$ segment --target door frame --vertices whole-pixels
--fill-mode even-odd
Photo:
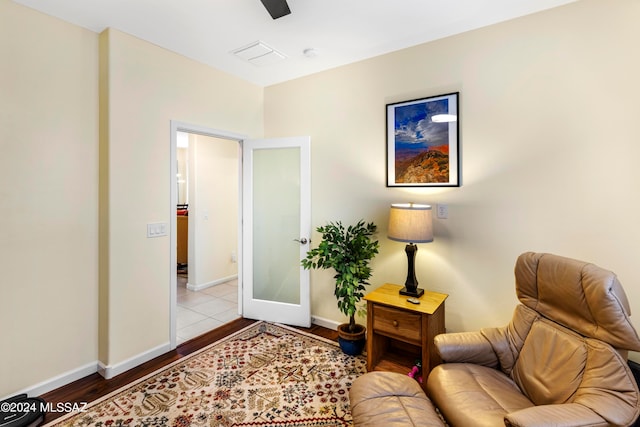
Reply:
[[[238,143],[239,156],[238,189],[240,196],[242,189],[242,142],[248,136],[240,134],[179,121],[170,120],[170,159],[169,163],[170,187],[170,204],[169,208],[170,216],[169,227],[170,249],[170,303],[169,318],[170,350],[177,348],[177,230],[176,207],[178,198],[177,191],[177,176],[175,170],[177,159],[177,132],[182,132],[235,141]],[[243,264],[242,253],[242,197],[239,197],[238,222],[238,311],[242,315],[242,270]]]

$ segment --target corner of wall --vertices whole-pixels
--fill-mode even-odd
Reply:
[[[109,32],[108,29],[99,34],[99,203],[98,213],[99,219],[99,236],[98,289],[99,298],[98,317],[98,357],[100,366],[108,363],[109,345],[109,236],[109,110]]]

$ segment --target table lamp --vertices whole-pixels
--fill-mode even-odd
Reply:
[[[427,243],[433,241],[432,215],[432,209],[430,205],[416,204],[411,203],[407,204],[391,204],[388,229],[388,238],[395,241],[404,242],[408,243],[405,248],[408,262],[408,269],[405,287],[400,290],[400,294],[418,298],[423,295],[424,290],[418,288],[418,282],[415,273],[415,257],[417,250],[415,243]]]

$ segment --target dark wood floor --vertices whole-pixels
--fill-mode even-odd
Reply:
[[[174,350],[158,357],[111,379],[107,380],[97,373],[93,374],[40,396],[52,404],[63,403],[78,403],[91,402],[124,386],[163,367],[237,331],[254,323],[254,320],[239,318],[205,334],[188,341],[180,345]],[[314,325],[310,328],[297,328],[299,329],[337,342],[337,331]],[[49,422],[65,414],[63,413],[48,413],[45,418],[45,422]]]

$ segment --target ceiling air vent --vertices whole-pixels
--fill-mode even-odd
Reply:
[[[285,55],[279,52],[260,41],[256,41],[248,45],[230,52],[238,57],[257,66],[261,66],[268,65],[279,62],[285,59]]]

